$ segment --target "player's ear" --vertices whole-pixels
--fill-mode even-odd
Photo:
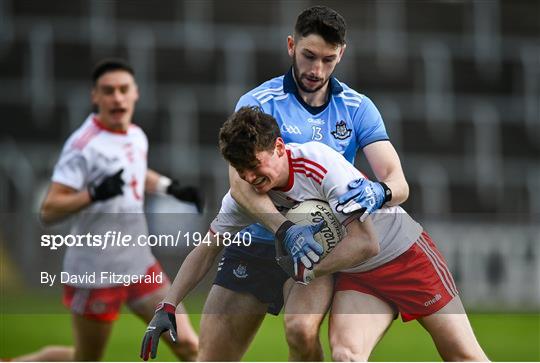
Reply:
[[[139,92],[138,88],[137,83],[134,83],[135,100],[135,102],[138,101],[139,97]]]
[[[287,38],[287,43],[288,53],[290,57],[293,57],[294,55],[295,44],[294,37],[291,35],[290,34]]]
[[[284,140],[280,137],[279,136],[276,140],[275,149],[278,156],[281,157],[285,154],[286,150]]]
[[[343,45],[339,47],[341,48],[338,54],[337,63],[339,63],[340,62],[342,57],[344,54],[346,48],[346,44],[343,44]]]
[[[95,106],[97,106],[97,100],[98,96],[97,93],[97,89],[95,85],[92,89],[91,94],[91,103]]]

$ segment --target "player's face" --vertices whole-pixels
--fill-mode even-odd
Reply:
[[[306,93],[314,93],[326,86],[336,66],[340,61],[346,45],[340,46],[336,46],[328,43],[320,36],[315,34],[311,34],[306,37],[300,37],[294,38],[289,35],[288,42],[288,48],[289,54],[292,58],[294,75],[299,88]]]
[[[274,188],[283,187],[287,185],[289,174],[288,160],[286,156],[286,150],[282,138],[278,138],[275,149],[271,151],[266,151],[258,152],[256,156],[259,162],[258,166],[252,169],[238,170],[240,177],[252,185],[256,192],[261,193],[265,193]]]
[[[111,129],[125,131],[130,125],[136,102],[139,96],[137,86],[133,77],[130,73],[122,70],[111,71],[104,74],[98,79],[95,86],[92,91],[92,101],[98,108],[98,116],[101,122],[107,127]]]

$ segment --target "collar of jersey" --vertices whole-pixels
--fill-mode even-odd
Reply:
[[[306,110],[312,114],[315,115],[323,111],[328,105],[330,101],[331,97],[329,97],[325,104],[321,106],[313,107],[306,103],[299,94],[297,86],[293,76],[293,68],[291,67],[288,72],[284,75],[283,82],[283,88],[284,92],[294,94],[297,99]],[[335,95],[343,92],[343,88],[335,78],[331,77],[329,81],[329,88],[330,86],[331,95]]]
[[[279,188],[275,188],[276,190],[284,192],[287,192],[291,190],[294,184],[294,173],[293,169],[292,160],[291,150],[287,148],[286,151],[288,159],[289,169],[289,175],[288,184],[284,187]]]
[[[93,123],[100,129],[111,133],[125,135],[127,134],[127,129],[126,131],[116,130],[111,129],[106,126],[95,116],[93,118]]]

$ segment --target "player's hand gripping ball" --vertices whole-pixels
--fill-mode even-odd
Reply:
[[[290,276],[296,281],[300,283],[307,284],[314,278],[313,273],[313,265],[317,263],[329,253],[342,238],[345,231],[341,224],[334,215],[330,207],[326,202],[315,200],[309,200],[298,204],[289,211],[286,216],[290,220],[284,223],[283,227],[289,226],[287,231],[289,236],[289,240],[283,239],[284,249],[280,242],[279,233],[277,234],[278,238],[276,257],[278,263],[284,270]],[[303,242],[308,248],[303,247],[300,242]]]
[[[321,259],[328,255],[341,240],[345,234],[345,229],[333,213],[330,205],[326,202],[318,200],[306,200],[290,209],[286,214],[286,218],[298,225],[312,225],[324,222],[325,226],[314,235],[314,239],[322,248]]]

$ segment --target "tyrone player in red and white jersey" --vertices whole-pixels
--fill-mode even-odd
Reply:
[[[383,207],[361,222],[362,211],[348,216],[340,212],[338,200],[353,180],[360,182],[366,178],[339,153],[326,145],[316,142],[284,145],[276,120],[257,107],[242,107],[226,121],[220,132],[220,149],[224,157],[258,193],[267,193],[277,209],[284,212],[299,202],[309,199],[321,199],[328,202],[337,218],[346,228],[347,233],[328,255],[309,270],[303,269],[303,264],[288,273],[297,282],[308,283],[314,278],[338,272],[330,320],[330,341],[334,361],[366,361],[377,343],[399,313],[404,321],[418,320],[431,335],[442,358],[446,360],[469,360],[480,361],[488,360],[475,337],[459,297],[455,283],[443,257],[427,233],[400,207]],[[220,212],[210,225],[211,245],[202,244],[190,253],[184,262],[163,303],[174,308],[202,278],[210,268],[221,247],[218,237],[225,232],[236,233],[253,222],[254,218],[227,193],[223,200]],[[160,333],[169,329],[163,313],[158,312],[150,324],[143,342],[143,354],[149,347],[148,341],[156,340]]]
[[[190,187],[182,187],[178,183],[147,168],[148,139],[142,129],[131,122],[139,94],[132,67],[121,60],[109,59],[98,63],[93,72],[92,102],[99,112],[89,115],[80,128],[73,133],[66,142],[53,173],[52,182],[42,205],[41,214],[42,220],[48,224],[56,222],[68,216],[73,216],[71,235],[104,235],[109,231],[131,235],[133,240],[138,236],[148,234],[143,208],[145,192],[169,194],[178,199],[194,203],[200,209],[200,200],[197,189]],[[17,359],[36,361],[97,361],[101,359],[113,325],[124,302],[138,316],[148,324],[158,303],[164,298],[170,282],[148,246],[116,246],[94,247],[85,245],[68,247],[64,260],[63,271],[72,276],[85,276],[96,272],[97,278],[93,281],[64,283],[64,303],[72,312],[75,347],[49,347]],[[181,304],[174,319],[182,333],[175,343],[169,335],[165,338],[177,357],[183,360],[195,360],[198,349],[198,338]],[[99,279],[101,272],[126,276],[143,275],[162,276],[150,283],[138,282],[126,286],[113,281]]]

